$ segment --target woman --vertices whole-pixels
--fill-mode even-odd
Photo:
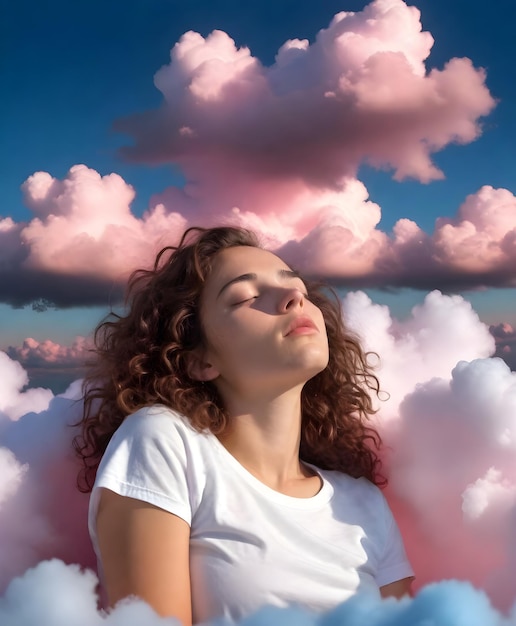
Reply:
[[[328,610],[360,590],[398,597],[409,592],[412,575],[394,519],[379,489],[379,434],[365,423],[373,410],[369,393],[379,388],[360,347],[343,326],[338,300],[331,300],[318,286],[305,282],[278,257],[260,247],[255,236],[242,228],[188,229],[177,248],[167,247],[158,256],[153,270],[135,272],[130,282],[128,315],[102,323],[96,331],[97,363],[86,381],[82,438],[75,443],[85,465],[86,490],[92,489],[89,524],[110,605],[131,594],[147,600],[160,614],[176,616],[186,626],[223,616],[236,621],[265,604],[296,605],[318,611]]]

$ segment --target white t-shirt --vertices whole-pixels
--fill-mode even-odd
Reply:
[[[366,479],[355,479],[339,472],[316,469],[322,480],[322,488],[315,496],[307,498],[291,497],[269,488],[245,469],[211,433],[198,433],[185,418],[163,406],[145,407],[127,417],[113,436],[100,464],[90,501],[89,528],[95,551],[99,555],[95,521],[101,486],[122,495],[151,503],[184,519],[191,526],[190,557],[193,621],[197,623],[224,616],[236,621],[252,613],[263,605],[298,606],[315,611],[327,611],[360,590],[378,594],[381,586],[413,575],[396,523],[381,491]]]

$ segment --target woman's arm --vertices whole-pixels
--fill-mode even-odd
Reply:
[[[150,504],[131,498],[120,496],[109,490],[102,488],[97,519],[97,533],[107,594],[110,606],[130,595],[137,596],[150,604],[160,615],[177,617],[184,626],[191,626],[192,620],[189,566],[189,545],[190,527],[183,519]]]
[[[380,587],[380,591],[382,598],[393,597],[397,598],[401,598],[405,596],[412,596],[412,592],[411,585],[414,577],[408,577]]]

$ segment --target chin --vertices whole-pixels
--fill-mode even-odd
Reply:
[[[329,359],[327,354],[320,354],[316,355],[312,354],[311,353],[310,358],[306,358],[302,364],[300,369],[303,373],[303,382],[306,382],[321,372],[328,366]]]

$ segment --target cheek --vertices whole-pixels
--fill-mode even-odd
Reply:
[[[211,351],[217,348],[217,338],[220,334],[219,327],[216,316],[205,311],[203,311],[201,317],[201,329],[204,345],[207,350]]]
[[[269,355],[271,351],[277,350],[277,344],[275,335],[277,331],[272,322],[267,323],[252,311],[241,311],[240,315],[230,318],[226,317],[222,320],[214,320],[207,337],[208,343],[219,362],[231,367],[239,367],[245,363],[249,364],[254,361],[259,362],[262,355]]]
[[[204,335],[208,351],[215,355],[219,360],[230,361],[234,354],[238,354],[245,342],[246,335],[239,324],[232,320],[225,317],[221,319],[215,315],[207,319],[204,327]]]
[[[214,319],[211,319],[203,325],[203,333],[205,344],[208,350],[218,352],[224,344],[225,338],[225,330],[224,326],[218,325]]]

